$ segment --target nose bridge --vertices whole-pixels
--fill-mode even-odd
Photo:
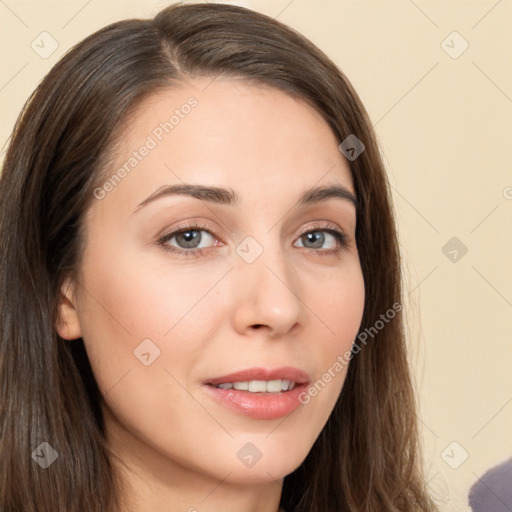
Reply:
[[[300,319],[303,306],[298,294],[300,285],[285,251],[277,231],[273,230],[267,233],[261,231],[255,236],[249,235],[237,246],[236,251],[238,256],[236,266],[237,281],[241,291],[238,295],[236,319],[238,323],[237,327],[242,330],[253,325],[265,325],[276,333],[285,333],[295,325]]]

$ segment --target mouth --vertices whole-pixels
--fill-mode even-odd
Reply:
[[[310,379],[305,371],[292,367],[282,367],[274,369],[254,368],[210,379],[202,383],[204,388],[217,404],[254,419],[275,419],[288,415],[301,405],[300,396],[307,386]]]

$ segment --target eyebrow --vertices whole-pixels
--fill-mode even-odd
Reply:
[[[239,206],[241,202],[241,198],[233,189],[195,184],[178,184],[174,185],[168,185],[161,187],[145,199],[134,209],[133,214],[150,203],[161,198],[171,196],[181,195],[193,197],[202,200],[223,205]],[[306,190],[298,199],[296,206],[303,206],[320,202],[333,198],[341,199],[353,204],[357,209],[358,203],[356,196],[345,187],[338,185],[329,185],[327,186],[319,186]]]

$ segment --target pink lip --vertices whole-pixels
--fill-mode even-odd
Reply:
[[[306,389],[310,379],[307,373],[299,369],[291,367],[283,367],[270,370],[262,368],[253,368],[210,379],[204,382],[204,387],[207,393],[221,404],[239,413],[255,419],[263,419],[268,420],[280,418],[289,414],[298,408],[301,404],[299,396]],[[292,390],[276,393],[240,391],[233,389],[223,389],[215,387],[217,384],[258,380],[277,380],[277,379],[294,381],[296,385]]]

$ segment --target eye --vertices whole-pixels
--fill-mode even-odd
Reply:
[[[347,247],[347,237],[340,229],[331,224],[324,226],[317,225],[302,234],[298,239],[304,248],[313,250],[318,254],[323,256],[337,253]],[[329,247],[324,247],[326,243]]]
[[[207,248],[213,240],[214,244],[217,240],[213,234],[204,226],[197,224],[191,224],[179,228],[161,238],[158,242],[161,245],[167,250],[185,255],[193,254],[194,255],[202,255],[202,249]]]

